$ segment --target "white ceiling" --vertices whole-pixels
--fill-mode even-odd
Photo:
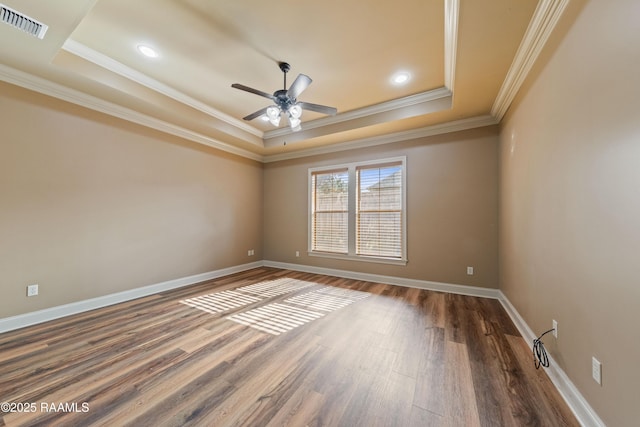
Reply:
[[[0,0],[3,4],[50,26],[42,40],[0,22],[0,79],[188,139],[257,160],[267,161],[375,144],[390,143],[409,138],[498,123],[565,6],[567,0],[405,0],[393,2],[378,0],[327,0],[320,2],[285,0],[274,2],[251,0],[55,0]],[[230,87],[235,82],[270,93],[283,88],[283,76],[277,64],[282,60],[291,64],[287,85],[300,73],[309,75],[314,81],[297,99],[338,108],[338,115],[330,116],[304,111],[301,132],[292,132],[284,121],[278,129],[258,119],[246,122],[241,118],[272,103],[268,99]],[[399,70],[409,71],[411,78],[407,85],[395,86],[389,80]],[[135,47],[143,43],[157,49],[159,58],[145,58]]]

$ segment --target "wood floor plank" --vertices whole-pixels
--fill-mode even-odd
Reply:
[[[408,426],[433,427],[444,427],[446,426],[444,417],[442,415],[434,413],[414,405],[413,405],[411,409],[410,420]]]
[[[392,370],[389,375],[386,386],[382,393],[383,403],[379,407],[384,408],[381,412],[382,414],[378,419],[377,425],[384,426],[398,425],[399,426],[407,426],[411,424],[412,402],[413,402],[416,383],[416,378],[407,376]]]
[[[359,426],[369,426],[375,424],[374,420],[383,416],[384,407],[382,406],[385,399],[384,393],[388,378],[391,373],[390,367],[396,355],[393,351],[381,349],[370,354],[368,358],[369,363],[366,369],[362,369],[356,373],[355,381],[356,387],[351,399],[347,403],[344,413],[338,425]]]
[[[293,427],[302,426],[314,427],[327,425],[323,420],[321,416],[322,408],[326,400],[326,397],[312,390],[305,390],[308,391],[295,400],[297,404],[293,407],[287,406],[281,409],[276,417],[272,418],[266,426],[271,427],[289,426]]]
[[[444,297],[445,310],[444,321],[445,325],[444,325],[447,341],[462,343],[466,343],[466,330],[465,326],[468,315],[468,311],[465,307],[465,297],[457,294],[446,294]]]
[[[258,349],[255,355],[251,356],[249,364],[242,363],[244,367],[244,372],[235,372],[231,370],[224,378],[232,384],[237,387],[238,391],[209,414],[203,421],[203,425],[263,425],[267,418],[278,410],[283,403],[279,395],[282,389],[291,390],[289,383],[301,380],[300,374],[312,366],[304,366],[304,361],[311,360],[316,360],[313,356],[320,348],[317,344],[317,339],[304,343],[299,343],[287,358],[281,360],[279,364],[268,370],[264,370],[265,358],[269,357],[271,352],[264,349]],[[263,424],[254,424],[261,420]],[[241,363],[239,359],[236,363]]]
[[[39,409],[32,413],[0,413],[0,426],[68,425],[97,426],[284,426],[513,426],[528,425],[577,426],[577,422],[545,374],[533,368],[530,351],[498,301],[267,267],[261,267],[127,302],[0,334],[0,402],[35,402]],[[219,312],[207,312],[182,304],[181,300],[233,290],[247,296],[258,283],[262,289],[286,283],[276,292],[260,295],[260,300]],[[227,317],[259,308],[271,323],[283,322],[297,326],[275,335],[232,321]],[[46,411],[39,405],[67,404],[66,410]],[[293,313],[309,312],[308,320],[299,323]],[[322,301],[314,306],[304,301]]]
[[[415,388],[413,401],[413,405],[443,417],[446,413],[446,408],[447,402],[443,390],[446,380],[445,347],[445,336],[444,329],[440,328],[429,328],[424,333],[424,340],[422,340],[421,354],[423,355],[418,371]]]
[[[466,344],[469,355],[469,360],[481,422],[482,426],[501,425],[517,425],[513,409],[510,405],[509,381],[510,377],[508,367],[512,365],[512,355],[501,352],[495,341],[496,336],[490,328],[490,322],[480,316],[477,311],[464,310],[466,318],[465,329]]]
[[[372,362],[367,356],[368,352],[375,348],[382,338],[380,334],[374,331],[363,330],[357,338],[357,328],[348,328],[352,333],[342,334],[337,332],[333,335],[338,337],[343,336],[347,339],[334,342],[333,346],[327,348],[326,358],[319,375],[320,380],[313,385],[315,391],[324,396],[324,403],[319,415],[320,425],[338,425],[358,389],[359,379],[363,376],[372,375]]]
[[[4,362],[10,362],[12,359],[21,358],[27,355],[36,351],[45,350],[49,345],[46,343],[38,343],[34,343],[18,346],[4,348],[0,353],[0,359]]]
[[[316,378],[319,370],[319,361],[322,357],[323,348],[313,344],[305,353],[302,358],[291,365],[283,375],[281,380],[274,381],[270,378],[256,385],[254,389],[258,392],[252,406],[244,410],[240,419],[242,425],[266,425],[282,411],[295,410],[300,404],[298,398],[308,390],[308,381]]]
[[[456,426],[477,427],[481,425],[471,371],[467,349],[466,345],[450,341],[446,341],[445,348],[446,357],[445,392],[446,399],[449,403],[446,407],[445,421],[447,425]]]
[[[416,337],[424,333],[425,329],[425,318],[416,311],[408,311],[408,315],[406,316],[406,320],[396,321],[396,327],[392,334],[393,340],[397,342],[396,352],[398,355],[395,361],[392,369],[396,372],[414,379],[417,377],[420,365],[425,356],[420,345],[423,341],[418,341],[416,346]]]

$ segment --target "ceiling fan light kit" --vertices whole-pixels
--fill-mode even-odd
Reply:
[[[301,73],[287,90],[286,79],[287,72],[290,70],[290,65],[285,62],[280,62],[279,67],[284,76],[284,88],[276,91],[272,95],[268,93],[240,84],[234,83],[231,87],[255,94],[269,99],[273,101],[274,105],[269,106],[244,117],[243,119],[249,121],[259,117],[266,117],[273,126],[279,126],[282,117],[286,117],[292,131],[297,131],[301,129],[301,118],[303,109],[329,115],[334,115],[338,112],[336,108],[322,105],[303,102],[298,102],[297,98],[309,85],[312,81],[311,78]]]

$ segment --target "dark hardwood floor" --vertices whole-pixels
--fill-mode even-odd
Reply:
[[[0,334],[0,402],[11,402],[15,411],[0,413],[0,425],[129,426],[416,426],[568,426],[579,425],[545,374],[534,369],[531,351],[498,301],[268,268],[261,268],[18,330]]]

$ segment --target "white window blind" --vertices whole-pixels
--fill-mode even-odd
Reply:
[[[335,170],[316,172],[311,173],[311,211],[312,215],[311,222],[311,250],[315,251],[348,254],[348,183],[349,179],[348,168]]]
[[[396,258],[402,258],[403,238],[403,189],[403,170],[401,161],[388,164],[360,166],[356,168],[357,191],[356,210],[356,255]]]
[[[407,261],[406,245],[406,181],[405,156],[375,161],[367,161],[336,166],[313,168],[309,169],[309,255],[335,258],[404,265]]]

